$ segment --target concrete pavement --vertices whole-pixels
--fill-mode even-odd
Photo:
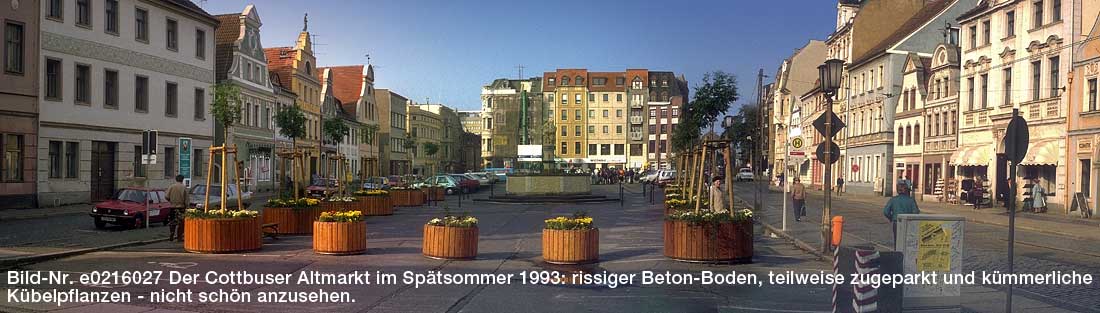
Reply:
[[[703,271],[750,273],[766,278],[767,272],[792,270],[803,274],[829,270],[830,266],[778,239],[767,238],[757,227],[754,264],[716,265],[675,262],[662,256],[662,210],[659,204],[649,205],[637,185],[628,188],[625,204],[599,204],[504,205],[475,203],[465,199],[460,205],[455,196],[433,207],[398,208],[394,216],[368,218],[368,253],[355,256],[325,256],[313,254],[309,236],[290,236],[275,240],[266,239],[263,250],[251,253],[223,255],[200,255],[183,252],[179,243],[165,242],[98,252],[23,266],[27,270],[62,270],[74,273],[97,271],[168,270],[199,274],[211,271],[245,270],[260,273],[299,273],[312,270],[335,273],[345,273],[356,270],[390,273],[440,271],[447,273],[475,273],[520,274],[534,271],[602,273],[637,273],[641,271],[696,273]],[[73,304],[61,306],[0,303],[0,311],[33,310],[69,310],[73,312],[137,312],[155,310],[193,311],[274,312],[583,312],[755,311],[830,312],[831,287],[818,285],[706,286],[695,284],[654,286],[634,283],[612,288],[590,285],[531,285],[514,278],[508,285],[472,284],[421,287],[402,284],[361,286],[325,285],[309,286],[261,285],[215,286],[202,284],[186,286],[196,292],[230,287],[253,292],[320,289],[349,292],[355,301],[351,303],[170,303],[143,301],[121,304]],[[583,209],[593,215],[600,230],[600,263],[580,266],[550,265],[541,261],[541,231],[543,219],[569,214]],[[470,212],[480,219],[481,238],[478,259],[470,261],[448,261],[429,259],[420,255],[421,228],[425,221],[442,213],[445,207],[453,212]],[[161,283],[157,285],[129,285],[109,286],[111,290],[145,293],[171,287]],[[598,193],[618,194],[618,186],[593,186]]]
[[[1019,226],[1016,231],[1015,270],[1021,273],[1040,273],[1055,270],[1085,272],[1100,276],[1100,248],[1080,239],[1059,235],[1063,230],[1041,232]],[[936,213],[960,215],[967,218],[964,237],[964,271],[1007,271],[1007,227],[1001,225],[996,214],[990,208],[975,212],[968,207],[954,210],[928,202],[919,202],[922,213]],[[844,216],[843,245],[869,245],[892,251],[893,243],[891,226],[881,212],[888,198],[850,195],[833,198],[833,215]],[[1035,301],[1051,308],[1083,312],[1100,312],[1100,283],[1089,286],[1017,286],[1014,307],[1024,301]],[[794,222],[793,209],[789,208],[786,234],[817,250],[821,244],[821,214],[822,192],[809,191],[807,203],[807,216],[800,222]],[[755,212],[761,222],[780,228],[782,223],[782,193],[771,191],[765,193],[764,208]],[[982,306],[972,302],[985,297],[991,303],[1003,301],[1003,293],[997,298],[1001,286],[964,286],[964,298],[971,302],[966,305],[980,312],[1004,310],[993,305],[987,310],[977,310]],[[746,203],[753,204],[754,186],[749,183],[734,184],[735,195]],[[1067,229],[1082,224],[1033,220],[1031,226]],[[1025,224],[1019,216],[1031,213],[1018,213],[1017,225]]]

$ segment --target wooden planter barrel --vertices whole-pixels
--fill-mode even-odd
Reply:
[[[424,192],[418,189],[412,189],[410,190],[390,190],[389,192],[394,206],[421,206],[426,202],[426,198]]]
[[[292,234],[299,235],[312,233],[313,222],[317,220],[321,213],[327,211],[324,207],[316,206],[318,207],[298,208],[265,208],[262,213],[262,220],[264,224],[274,223],[278,223],[278,234]]]
[[[424,225],[422,249],[423,256],[432,258],[445,259],[472,259],[476,257],[478,249],[479,230],[476,226],[472,227],[448,227],[444,226]]]
[[[578,230],[560,230],[544,229],[542,237],[543,258],[547,263],[560,264],[580,264],[596,262],[599,258],[599,234],[598,229]]]
[[[320,206],[326,211],[346,211],[352,209],[354,202],[350,202],[334,201],[333,202],[327,201],[321,201]]]
[[[184,222],[184,250],[195,253],[229,253],[258,250],[262,245],[262,233],[259,218],[240,218],[208,219],[186,218]]]
[[[445,188],[441,187],[425,187],[421,189],[426,195],[426,200],[431,201],[445,201]]]
[[[361,254],[367,251],[367,234],[365,221],[357,222],[327,222],[313,221],[313,250],[318,254],[341,255]]]
[[[387,195],[388,196],[358,196],[351,209],[361,211],[363,215],[370,216],[393,215],[394,211],[394,204],[391,197]]]
[[[693,262],[727,262],[742,263],[751,262],[753,254],[753,225],[751,221],[732,223],[720,223],[716,225],[692,225],[683,221],[665,220],[664,225],[664,255],[675,260]]]

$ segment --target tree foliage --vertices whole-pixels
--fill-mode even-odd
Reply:
[[[290,138],[293,140],[304,137],[306,134],[305,123],[306,125],[306,117],[299,107],[292,105],[278,111],[275,116],[275,123],[280,128],[279,132],[282,136]]]
[[[432,156],[436,154],[439,150],[439,145],[435,143],[431,142],[427,142],[423,144],[425,153],[428,156]]]
[[[350,130],[350,127],[344,123],[342,119],[335,117],[323,120],[322,131],[325,139],[328,140],[334,144],[339,143],[347,136]]]
[[[230,128],[238,121],[242,118],[240,99],[240,91],[239,87],[233,84],[223,82],[216,84],[211,92],[214,100],[211,104],[211,112],[215,120],[223,126],[227,133]]]
[[[739,110],[737,114],[733,116],[734,120],[732,126],[726,129],[723,134],[732,140],[734,145],[744,150],[750,150],[755,148],[754,144],[761,139],[760,131],[759,127],[758,106],[754,105],[743,105]],[[752,154],[746,153],[742,155],[748,156]]]
[[[701,130],[715,121],[729,110],[731,104],[739,99],[735,76],[721,71],[716,71],[704,75],[701,85],[695,87],[695,93],[693,98],[683,110],[680,122],[672,134],[672,147],[674,151],[681,152],[689,150],[697,143],[701,136]]]

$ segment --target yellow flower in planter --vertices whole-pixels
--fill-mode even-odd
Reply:
[[[545,220],[545,229],[560,230],[583,230],[596,228],[593,226],[594,219],[583,212],[579,212],[570,217],[561,216]]]
[[[360,222],[364,220],[364,217],[360,211],[325,211],[327,212],[322,212],[317,221],[324,222]]]

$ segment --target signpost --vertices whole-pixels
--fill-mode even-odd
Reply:
[[[1011,163],[1009,170],[1009,190],[1007,200],[1009,215],[1008,261],[1008,274],[1014,274],[1014,237],[1016,208],[1015,207],[1017,167],[1026,155],[1028,149],[1029,133],[1027,122],[1023,117],[1019,116],[1019,109],[1013,109],[1012,117],[1006,129],[1006,133],[1004,138],[1005,156]],[[1012,304],[1013,286],[1009,283],[1006,287],[1007,291],[1005,312],[1012,312]]]
[[[184,176],[184,185],[190,188],[191,174],[191,138],[182,137],[178,139],[178,164],[179,174]]]
[[[158,130],[145,130],[142,134],[142,149],[141,164],[142,172],[145,173],[146,178],[143,182],[144,187],[149,187],[148,180],[147,165],[155,165],[157,160],[156,155],[157,150],[158,134]],[[150,196],[151,192],[150,190],[145,190],[145,196],[144,203],[145,209],[144,224],[145,228],[149,227],[150,216],[152,212],[149,209]]]

